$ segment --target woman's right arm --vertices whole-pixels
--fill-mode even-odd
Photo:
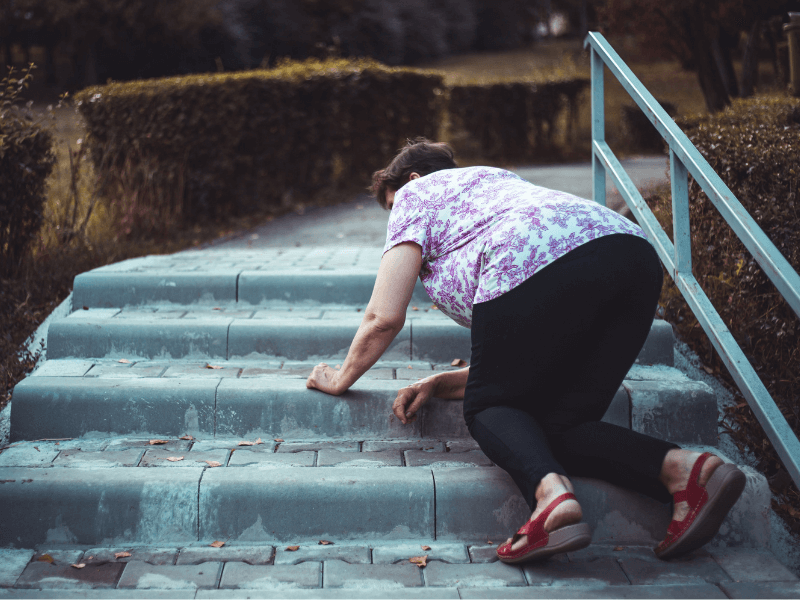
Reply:
[[[414,416],[425,403],[432,397],[436,397],[444,399],[463,399],[469,373],[469,366],[463,369],[452,371],[445,371],[421,380],[398,391],[397,397],[393,404],[393,412],[404,425],[413,420]]]

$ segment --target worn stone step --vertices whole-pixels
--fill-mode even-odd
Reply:
[[[0,545],[24,546],[48,542],[99,544],[107,540],[130,543],[155,543],[227,540],[250,542],[372,539],[503,540],[526,520],[530,512],[507,473],[490,465],[473,444],[435,440],[346,442],[248,440],[256,445],[241,447],[236,439],[203,438],[188,440],[172,438],[154,446],[146,439],[95,439],[23,442],[0,453]],[[576,492],[596,542],[654,545],[664,534],[670,518],[670,507],[603,482],[575,477]],[[728,546],[765,547],[769,541],[769,490],[763,476],[748,468],[746,491],[723,525],[717,542]]]
[[[343,359],[363,317],[353,310],[254,310],[229,308],[225,310],[188,311],[183,309],[118,311],[114,309],[80,310],[49,325],[47,346],[49,358],[152,358],[173,359],[190,358],[229,359],[260,356],[284,360]],[[456,324],[436,311],[411,311],[404,327],[384,355],[384,359],[449,362],[456,358],[469,359],[471,351],[470,331]],[[664,321],[656,320],[637,360],[641,364],[673,364],[674,335],[671,326]]]
[[[50,360],[14,389],[11,413],[11,437],[14,441],[46,438],[77,437],[93,433],[173,435],[193,434],[275,437],[450,438],[468,438],[460,401],[434,399],[424,406],[417,420],[404,426],[392,416],[391,407],[398,390],[411,382],[454,366],[419,362],[380,362],[340,398],[305,388],[304,382],[314,363],[206,362],[193,363]],[[717,443],[716,401],[712,390],[706,384],[690,381],[674,368],[633,366],[603,420],[675,442],[713,445]]]

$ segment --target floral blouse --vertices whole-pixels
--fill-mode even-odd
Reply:
[[[603,236],[621,233],[647,238],[639,227],[621,215],[594,202],[531,184],[512,172],[490,167],[470,167],[438,171],[410,182],[398,190],[389,220],[384,253],[401,242],[414,242],[421,246],[423,262],[420,277],[428,294],[445,314],[468,329],[471,325],[473,304],[489,301],[509,291],[561,256],[584,243]]]

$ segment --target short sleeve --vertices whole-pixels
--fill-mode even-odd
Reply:
[[[387,228],[387,238],[383,253],[403,242],[414,242],[421,246],[423,260],[429,257],[429,225],[430,215],[419,195],[412,189],[401,190],[397,192],[394,205],[391,212]]]

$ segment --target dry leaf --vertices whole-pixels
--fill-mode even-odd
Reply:
[[[221,463],[217,461],[206,460],[202,462],[206,462],[209,466],[210,467],[219,467],[223,465]]]
[[[211,310],[222,310],[222,308],[220,307],[215,307]]]
[[[438,310],[438,306],[434,305],[431,305],[431,310]]]
[[[462,367],[466,366],[467,363],[463,359],[457,358],[451,361],[450,365],[454,367]]]
[[[166,444],[169,442],[167,440],[153,439],[149,441],[150,446],[151,445],[161,445]]]
[[[37,560],[37,561],[42,562],[46,562],[51,564],[55,562],[53,558],[48,554],[42,554]]]
[[[263,442],[261,438],[257,438],[256,442],[255,440],[255,445],[259,445],[263,444]]]
[[[225,546],[226,542],[222,541],[215,541],[210,544],[211,547],[218,548]]]
[[[425,552],[431,551],[431,547],[426,545],[422,545],[421,547]]]
[[[280,438],[275,438],[274,441],[277,442],[284,442],[284,440]]]
[[[223,367],[222,366],[218,366],[207,364],[205,367],[206,369],[219,370],[223,369]]]
[[[621,551],[625,549],[625,547],[621,546],[617,546],[613,548],[613,551]]]
[[[708,374],[712,374],[714,373],[713,369],[710,368],[706,366],[703,367],[703,368]]]
[[[241,446],[251,446],[255,445],[255,442],[245,441],[241,441],[236,445]]]
[[[491,540],[487,540],[487,544],[489,545],[493,545],[493,542]]]
[[[333,545],[333,543],[332,541],[324,540],[320,540],[318,543],[318,545]]]
[[[408,365],[407,368],[408,369],[413,369],[412,365]]]
[[[184,460],[184,457],[182,456],[178,457],[172,456],[168,457],[165,459],[170,462],[178,462]]]
[[[183,440],[188,440],[190,441],[194,439],[193,436],[187,434],[187,435],[182,436],[178,439]]]
[[[124,364],[131,364],[131,361],[126,359],[119,359],[117,362]]]
[[[412,306],[412,310],[415,311],[419,311],[419,308],[416,306]]]
[[[426,568],[428,555],[423,556],[413,557],[408,560],[413,564],[415,564],[420,568]]]
[[[91,560],[94,559],[94,556],[89,556],[87,560]]]
[[[299,550],[299,546],[295,545],[296,546],[289,546],[286,548],[286,552],[287,551],[293,552]]]
[[[71,567],[78,569],[82,569],[86,566],[85,563],[80,563],[78,564],[71,564]]]
[[[115,558],[117,559],[129,557],[131,556],[131,553],[126,551],[122,551],[124,552],[118,552],[114,554]]]

